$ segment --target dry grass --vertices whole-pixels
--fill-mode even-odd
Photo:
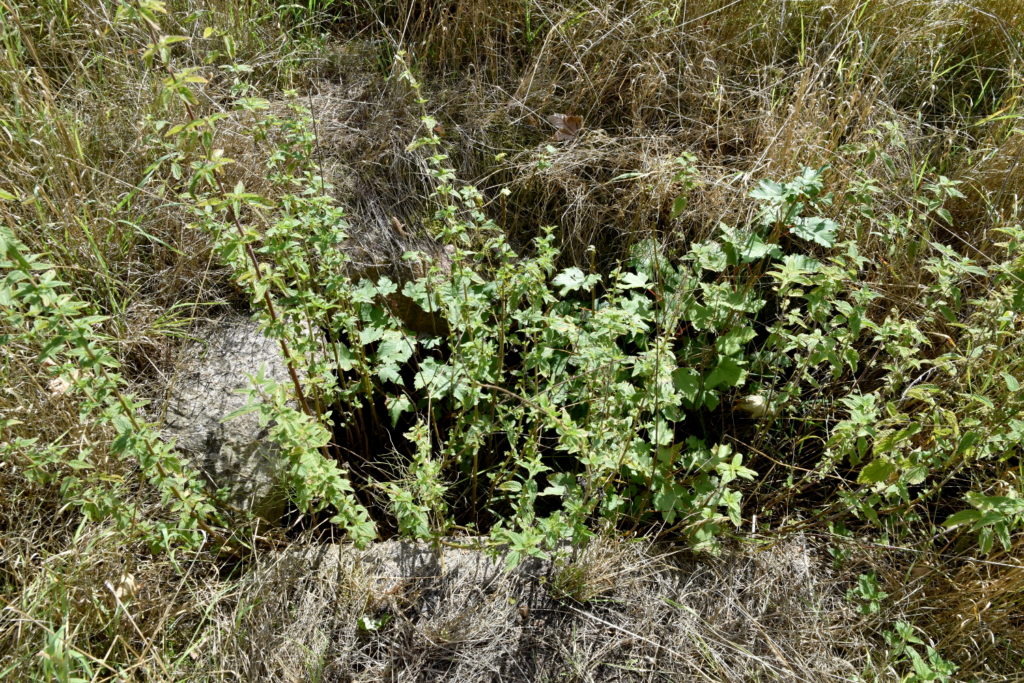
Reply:
[[[995,554],[987,558],[935,557],[929,562],[917,562],[916,574],[921,575],[923,596],[909,590],[904,605],[909,613],[919,618],[929,633],[935,634],[937,648],[955,661],[965,663],[964,671],[982,680],[996,680],[1023,667],[1021,655],[1024,651],[1021,617],[1024,612],[1024,580],[1020,542],[1009,552]]]
[[[197,666],[215,681],[227,669],[246,679],[323,680],[593,681],[689,680],[852,680],[869,647],[866,635],[853,629],[856,619],[842,599],[842,581],[829,573],[803,538],[796,537],[774,548],[738,549],[715,559],[655,553],[643,544],[597,541],[580,556],[553,563],[528,561],[509,574],[501,570],[502,562],[473,551],[443,548],[439,554],[422,545],[388,542],[361,554],[334,547],[315,547],[262,558],[231,598],[220,604],[207,659]],[[566,582],[584,587],[585,594],[565,595]]]
[[[424,72],[440,76],[430,97],[463,176],[493,191],[506,186],[515,192],[498,207],[507,229],[529,236],[542,224],[557,224],[577,260],[591,243],[608,259],[636,238],[656,233],[668,239],[699,239],[721,221],[744,216],[744,191],[758,178],[787,176],[803,166],[831,165],[830,186],[840,198],[857,178],[868,177],[887,187],[883,201],[895,210],[916,193],[924,168],[933,167],[975,189],[967,208],[987,203],[1009,210],[1015,192],[1003,171],[1018,142],[1009,128],[1017,110],[1020,16],[1013,3],[991,3],[981,10],[965,3],[903,2],[847,2],[795,8],[760,2],[696,2],[670,8],[654,2],[608,4],[531,2],[526,7],[466,1],[428,6],[403,2],[379,19],[396,44],[409,47]],[[688,211],[677,221],[668,220],[668,208],[676,195],[666,163],[685,150],[698,156],[701,182]],[[579,138],[556,144],[548,168],[535,166],[554,130],[545,119],[553,113],[579,114],[584,126]],[[973,241],[983,215],[975,209],[962,240]],[[536,35],[524,44],[522,12],[528,12]],[[384,100],[370,106],[388,111],[382,126],[394,126],[393,107]],[[403,156],[397,145],[381,151],[389,159]],[[975,126],[997,111],[1009,117]],[[997,176],[1003,187],[992,197],[987,193]]]

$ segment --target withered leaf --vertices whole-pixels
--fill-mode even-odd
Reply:
[[[582,128],[583,118],[578,115],[553,114],[546,117],[547,122],[556,128],[553,138],[556,141],[565,141],[570,140],[576,137]]]

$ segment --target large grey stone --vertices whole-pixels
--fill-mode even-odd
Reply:
[[[235,506],[252,512],[270,521],[278,521],[285,508],[286,494],[280,484],[282,463],[277,446],[268,440],[266,428],[261,428],[256,413],[249,413],[226,420],[227,416],[245,406],[248,400],[245,393],[251,385],[250,378],[262,370],[265,376],[280,382],[289,382],[290,378],[277,341],[263,335],[254,321],[237,314],[230,314],[202,328],[197,335],[200,340],[186,346],[181,353],[175,375],[168,389],[165,407],[163,435],[175,440],[179,450],[206,478],[211,489],[226,489],[228,501]]]

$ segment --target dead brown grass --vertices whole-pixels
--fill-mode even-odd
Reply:
[[[444,139],[462,177],[488,190],[505,227],[527,245],[539,225],[558,224],[570,257],[580,263],[591,244],[610,262],[639,237],[658,236],[668,241],[699,239],[722,221],[741,221],[746,210],[745,193],[759,177],[785,177],[803,166],[831,165],[830,187],[840,198],[865,176],[888,188],[880,205],[896,212],[918,191],[922,170],[932,166],[965,183],[973,198],[962,205],[959,237],[968,242],[985,233],[977,201],[984,196],[990,206],[1012,210],[1010,180],[1000,164],[1010,164],[1016,142],[1005,121],[973,127],[997,110],[1016,111],[1019,15],[1011,2],[980,9],[959,2],[951,9],[923,1],[845,2],[797,8],[758,2],[698,2],[670,7],[654,2],[603,3],[482,3],[466,0],[443,3],[402,2],[382,8],[366,2],[362,18],[416,58],[415,67],[428,75],[430,105],[445,128]],[[393,134],[409,121],[407,94],[393,88],[345,99],[350,116],[369,122],[341,138],[324,136],[324,150],[360,147],[353,175],[400,207],[424,193],[418,165],[404,152],[409,133]],[[681,188],[671,182],[670,162],[684,150],[699,157],[699,185],[685,214],[672,221],[668,210]],[[582,117],[581,134],[557,143],[545,118],[558,112]],[[993,196],[990,190],[996,176],[1004,186]],[[380,54],[362,65],[379,69]],[[504,186],[514,191],[506,200],[496,194]]]
[[[206,671],[211,681],[228,669],[245,678],[272,678],[276,680],[430,680],[487,681],[556,680],[599,681],[796,680],[805,681],[850,680],[869,645],[865,635],[850,629],[856,620],[842,599],[842,579],[831,574],[804,539],[794,538],[776,547],[737,549],[717,558],[657,553],[643,544],[597,541],[580,556],[555,563],[528,561],[509,574],[501,570],[502,562],[473,551],[441,547],[439,554],[424,545],[390,542],[360,554],[338,547],[309,548],[261,559],[231,598],[218,606],[218,624],[197,672]],[[569,583],[585,588],[571,597],[563,591]]]

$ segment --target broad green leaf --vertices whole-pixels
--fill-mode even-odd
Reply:
[[[832,220],[820,217],[804,217],[796,219],[790,231],[795,236],[818,244],[826,248],[834,246],[836,241],[836,236],[839,226]]]
[[[693,403],[696,399],[700,390],[700,376],[697,371],[691,368],[678,368],[672,372],[673,385],[685,401]]]
[[[552,284],[560,287],[560,295],[564,297],[567,293],[581,289],[589,289],[600,280],[599,276],[593,274],[587,275],[580,269],[576,267],[572,267],[565,270],[559,274],[552,280]]]
[[[751,263],[766,257],[776,258],[782,253],[777,245],[765,242],[758,234],[751,234],[745,241],[734,245],[737,251],[740,261],[744,263]]]
[[[398,287],[397,284],[389,278],[385,276],[381,276],[376,282],[375,286],[376,294],[380,296],[388,296],[398,291]]]
[[[783,285],[791,283],[812,284],[812,279],[808,276],[818,272],[822,266],[818,260],[803,254],[786,254],[774,270],[769,271],[769,275],[773,276]]]
[[[973,430],[965,433],[962,437],[955,452],[958,455],[965,452],[979,442],[982,438],[981,434]]]
[[[686,258],[693,261],[696,265],[703,269],[719,272],[723,271],[728,265],[728,256],[717,241],[709,241],[692,244]]]
[[[762,180],[759,184],[757,188],[750,192],[750,197],[767,201],[776,202],[781,202],[784,198],[784,188],[780,183],[769,180]]]
[[[408,361],[414,351],[414,341],[398,331],[394,330],[388,330],[383,333],[382,341],[378,347],[376,356],[381,363],[388,362],[398,364],[403,364]]]
[[[675,521],[678,509],[685,510],[689,500],[686,490],[682,485],[670,479],[666,479],[656,475],[654,483],[654,491],[652,501],[654,508],[660,512],[667,523],[671,524]]]
[[[336,342],[332,347],[336,352],[336,356],[331,359],[336,362],[338,370],[345,371],[351,370],[355,365],[355,357],[351,350],[342,342]]]
[[[752,327],[746,326],[735,328],[718,338],[715,343],[716,350],[723,356],[733,356],[739,353],[745,344],[753,339],[756,333]]]
[[[762,259],[766,257],[777,258],[781,255],[781,251],[776,244],[766,242],[758,233],[746,228],[736,228],[720,222],[719,229],[723,236],[723,248],[733,263],[751,263]]]
[[[922,426],[917,422],[912,422],[905,427],[899,430],[887,434],[881,437],[876,443],[873,450],[876,454],[880,454],[890,452],[899,444],[920,432]]]
[[[892,474],[896,472],[896,465],[883,459],[876,459],[864,467],[858,477],[858,483],[867,484],[879,483],[888,480]]]
[[[357,303],[372,303],[378,294],[378,289],[372,281],[364,277],[356,287],[351,290],[352,300]]]
[[[394,427],[402,413],[406,412],[412,409],[412,404],[408,398],[402,394],[398,396],[392,396],[388,398],[386,403],[392,426]]]
[[[730,387],[738,385],[741,381],[745,373],[738,363],[730,357],[721,358],[715,369],[711,371],[705,380],[705,388],[710,389],[716,388],[720,386]]]
[[[684,195],[680,195],[673,202],[671,213],[671,218],[674,219],[678,217],[687,208],[688,202],[688,198]]]
[[[624,272],[619,275],[618,288],[623,289],[641,288],[648,286],[648,279],[646,275],[642,273]]]
[[[1012,375],[1006,372],[1002,372],[1001,374],[1006,384],[1007,388],[1010,392],[1015,393],[1019,390],[1020,386],[1019,381]]]
[[[385,332],[384,328],[377,326],[369,326],[359,331],[359,335],[360,343],[365,346],[374,342],[382,338]]]
[[[392,382],[396,384],[402,384],[401,371],[401,367],[395,363],[383,363],[378,366],[376,373],[379,378],[386,382]]]
[[[943,524],[945,527],[952,527],[964,524],[973,523],[977,521],[981,518],[982,514],[979,510],[972,509],[970,510],[964,510],[956,513],[947,518]]]
[[[920,484],[927,480],[928,476],[930,473],[928,466],[922,464],[913,466],[906,469],[901,478],[907,485],[915,486]]]

